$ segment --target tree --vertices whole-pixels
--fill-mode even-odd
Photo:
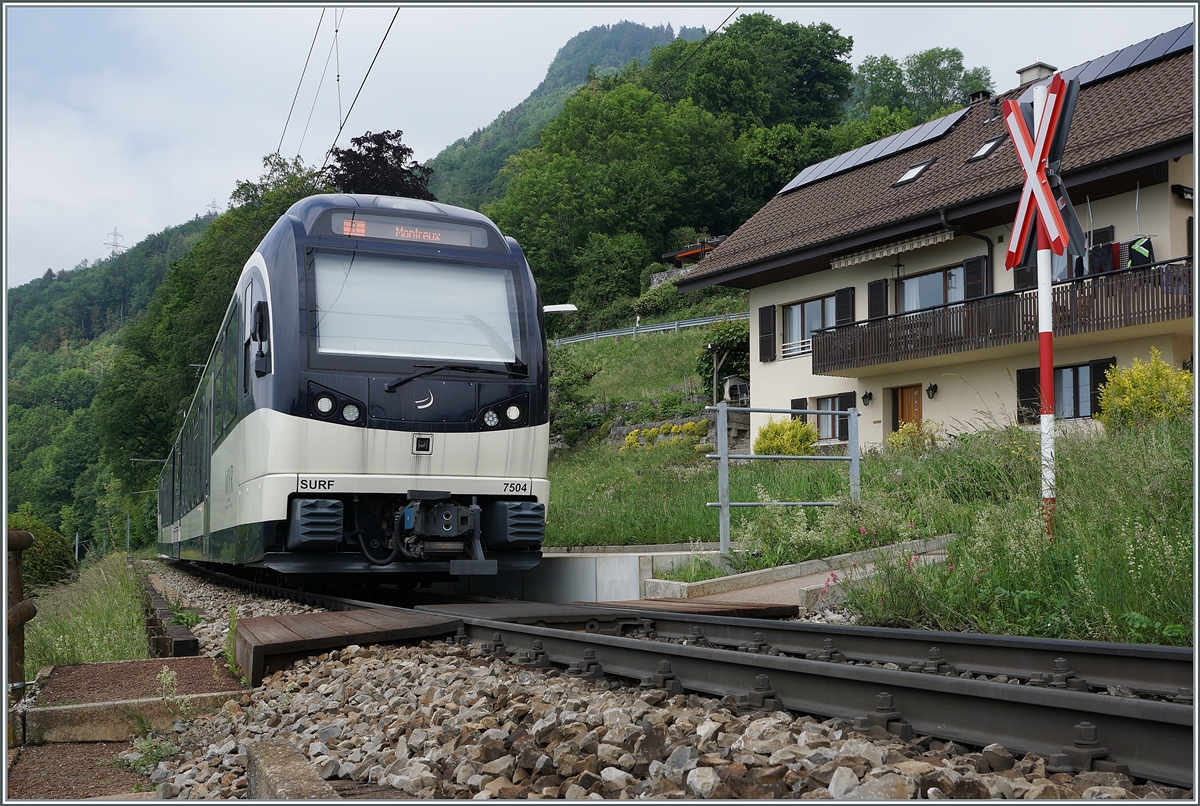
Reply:
[[[953,108],[967,103],[969,93],[977,89],[994,89],[989,68],[981,67],[965,70],[963,64],[963,53],[956,48],[933,48],[907,56],[904,62],[905,83],[910,95],[911,108],[920,120],[928,120]]]
[[[331,153],[332,163],[327,170],[328,181],[338,190],[344,193],[374,194],[436,201],[427,188],[434,169],[419,164],[412,158],[413,150],[401,142],[403,131],[396,130],[376,133],[368,131],[362,136],[351,139],[351,149],[332,148]]]
[[[865,57],[855,72],[851,96],[847,104],[847,117],[851,119],[862,119],[867,117],[873,107],[881,107],[891,110],[897,110],[908,105],[909,101],[905,80],[904,69],[898,61],[889,55]]]

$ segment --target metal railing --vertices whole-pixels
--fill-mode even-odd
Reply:
[[[798,502],[731,502],[729,487],[729,460],[786,460],[841,461],[849,462],[849,483],[851,500],[860,499],[860,454],[857,419],[861,415],[855,406],[841,413],[824,410],[756,408],[752,407],[732,407],[723,401],[717,405],[706,407],[706,411],[717,411],[717,453],[706,454],[706,458],[718,460],[718,502],[707,502],[706,507],[720,507],[720,551],[727,554],[730,549],[730,509],[734,507],[787,506],[834,506],[837,502],[832,501]],[[729,454],[728,415],[730,411],[740,412],[837,417],[846,416],[848,421],[847,437],[848,445],[848,456],[835,455],[757,455],[753,454],[733,455]]]
[[[796,341],[782,343],[781,348],[781,358],[785,359],[810,354],[812,351],[812,339],[804,339]]]
[[[812,342],[812,371],[818,374],[1033,341],[1038,339],[1036,290],[1003,292],[982,298],[845,325],[815,333]],[[1178,258],[1147,266],[1135,267],[1056,282],[1052,287],[1053,331],[1055,338],[1192,317],[1192,259]]]
[[[633,327],[592,333],[569,337],[553,339],[554,346],[589,341],[595,342],[602,338],[625,336],[630,335],[635,336],[646,333],[670,331],[677,332],[681,329],[712,324],[717,322],[745,320],[749,319],[750,313],[746,312],[698,318],[644,326],[637,325]]]

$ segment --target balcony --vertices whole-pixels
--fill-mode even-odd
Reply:
[[[1008,292],[964,302],[837,327],[814,334],[812,341],[812,370],[814,374],[840,374],[848,370],[1034,341],[1038,338],[1036,289]],[[1192,317],[1192,262],[1191,257],[1069,280],[1053,285],[1053,334],[1055,338]]]

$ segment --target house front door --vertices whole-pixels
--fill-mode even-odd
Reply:
[[[913,423],[919,424],[922,419],[922,409],[921,396],[922,390],[920,385],[901,387],[897,390],[899,407],[898,412],[898,424]]]

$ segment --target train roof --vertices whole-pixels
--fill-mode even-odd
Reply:
[[[498,228],[489,218],[475,211],[434,201],[369,194],[321,194],[308,197],[297,202],[290,207],[287,213],[303,222],[306,230],[310,230],[321,214],[330,209],[354,208],[409,212],[423,216],[442,217],[446,219],[486,225],[499,234]]]

